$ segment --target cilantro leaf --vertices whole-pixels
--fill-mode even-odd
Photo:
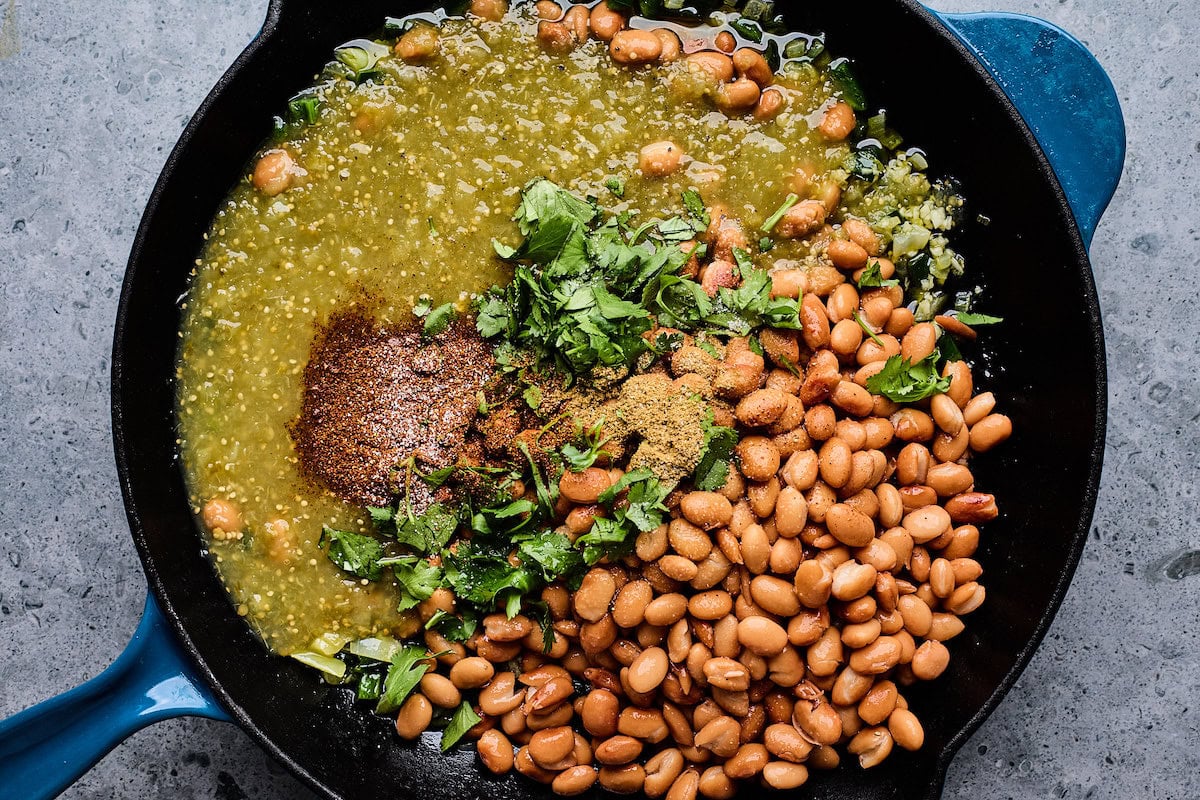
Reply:
[[[371,581],[376,581],[381,577],[382,571],[379,561],[383,554],[382,544],[373,537],[348,531],[342,531],[324,526],[318,541],[318,547],[325,547],[328,558],[340,569]]]
[[[624,182],[619,178],[614,176],[606,179],[604,185],[612,194],[618,198],[623,198],[625,193],[625,187]]]
[[[693,482],[695,489],[703,491],[715,491],[724,485],[729,473],[729,464],[738,440],[737,432],[731,428],[713,424],[712,413],[709,409],[704,422],[704,441],[698,464],[694,472]]]
[[[478,618],[472,610],[468,608],[462,611],[460,617],[439,609],[424,626],[427,631],[435,629],[450,641],[460,642],[468,640],[475,632],[478,626]]]
[[[946,331],[942,330],[937,340],[937,354],[943,363],[965,360],[953,335]]]
[[[464,701],[455,711],[448,726],[443,731],[441,741],[441,751],[445,752],[455,745],[469,730],[481,721],[481,717],[476,713],[469,702]]]
[[[523,567],[514,567],[506,559],[506,553],[493,551],[482,547],[472,540],[459,542],[454,553],[446,551],[443,560],[446,579],[459,598],[489,609],[502,594],[506,597],[519,596],[528,592],[536,585],[537,575]]]
[[[390,566],[399,585],[401,597],[397,611],[405,611],[415,607],[421,602],[431,597],[434,591],[442,585],[443,574],[440,568],[431,564],[426,560],[410,556],[401,556],[393,558],[384,558],[379,561],[381,566]]]
[[[384,681],[383,692],[377,703],[376,714],[388,714],[396,712],[410,693],[414,690],[429,667],[426,648],[415,645],[405,645],[393,656]]]
[[[871,261],[857,282],[857,286],[861,289],[868,288],[885,288],[899,285],[899,281],[895,279],[884,279],[881,273],[881,269],[878,261]]]
[[[956,316],[957,321],[969,326],[977,326],[995,324],[1003,321],[1003,318],[980,313],[968,312],[959,312]]]
[[[619,552],[628,542],[629,536],[634,532],[630,529],[621,525],[614,520],[606,518],[595,518],[591,530],[576,539],[576,546],[583,548],[584,562],[590,566],[595,564],[607,554]]]
[[[701,226],[698,230],[704,230],[712,223],[706,206],[700,193],[693,189],[688,189],[682,193],[682,200],[689,215],[695,219]]]
[[[519,544],[518,552],[523,563],[537,565],[545,581],[552,581],[561,576],[574,571],[581,565],[582,561],[580,554],[565,535],[548,530],[526,536]]]
[[[662,524],[663,516],[668,510],[663,503],[672,488],[662,484],[650,469],[642,467],[626,473],[614,484],[599,495],[598,502],[611,507],[615,520],[620,524],[628,523],[639,532],[646,532],[654,529]],[[625,491],[625,504],[621,506],[614,505],[616,498]]]
[[[529,183],[522,192],[522,199],[514,218],[523,234],[527,236],[536,231],[540,223],[555,222],[564,222],[586,225],[592,221],[597,213],[595,207],[546,179],[540,178]]]
[[[601,438],[604,421],[602,418],[590,428],[583,432],[582,439],[586,449],[581,448],[572,443],[565,444],[561,450],[564,461],[569,469],[574,472],[580,472],[592,466],[603,451],[603,445],[609,441],[609,437]]]
[[[434,503],[420,515],[408,517],[397,523],[396,538],[400,543],[405,544],[422,553],[435,552],[447,544],[457,528],[459,520],[457,514],[440,503]]]
[[[425,318],[423,329],[423,335],[427,338],[431,338],[445,331],[458,313],[453,303],[446,303],[431,310]]]
[[[553,619],[548,604],[543,600],[534,600],[524,603],[523,609],[527,617],[534,619],[542,630],[542,651],[548,653],[552,648],[556,638],[553,626]]]
[[[542,390],[536,385],[530,385],[523,391],[522,396],[529,408],[535,411],[540,407],[542,400]]]
[[[867,389],[873,394],[882,395],[897,403],[913,403],[939,393],[944,393],[949,389],[950,377],[940,377],[936,367],[937,355],[936,351],[915,364],[898,355],[890,357],[881,371],[867,379]]]

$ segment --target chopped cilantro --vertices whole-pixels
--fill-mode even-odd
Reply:
[[[943,363],[959,361],[964,360],[963,356],[953,335],[941,328],[940,334],[937,340],[937,352],[939,357]]]
[[[423,330],[423,335],[429,339],[445,331],[456,316],[457,312],[454,303],[446,303],[430,311],[425,318]]]
[[[639,532],[646,532],[656,528],[662,523],[663,515],[669,510],[662,504],[672,487],[663,485],[652,471],[643,467],[625,473],[618,482],[606,489],[598,498],[600,503],[609,506],[612,510],[614,518],[619,524],[629,523]],[[625,495],[625,504],[618,505],[614,502],[623,491]]]
[[[614,176],[606,179],[604,185],[612,194],[618,198],[623,198],[625,193],[625,187],[624,182],[619,178]]]
[[[348,531],[337,530],[324,526],[318,541],[318,547],[325,547],[328,558],[341,569],[362,578],[373,581],[378,580],[381,576],[381,568],[379,561],[383,554],[382,544],[373,537]]]
[[[419,318],[423,318],[429,315],[433,308],[432,303],[432,298],[427,294],[420,294],[417,298],[413,308],[413,315]]]
[[[703,491],[715,491],[723,486],[729,474],[729,464],[738,439],[737,432],[732,428],[714,425],[711,410],[706,414],[704,422],[704,441],[698,464],[694,472],[693,483],[696,489]]]
[[[458,526],[459,520],[455,513],[440,503],[434,503],[421,514],[407,517],[397,522],[395,534],[398,541],[411,547],[421,553],[431,553],[441,549],[448,543]]]
[[[761,237],[758,244],[760,253],[766,253],[772,250],[775,247],[774,240],[767,236]]]
[[[454,552],[446,551],[443,558],[446,579],[459,598],[473,604],[489,608],[499,599],[507,601],[513,597],[517,598],[533,589],[538,581],[538,576],[524,567],[515,567],[507,561],[507,551],[501,552],[470,541],[459,541]]]
[[[318,120],[320,105],[320,99],[314,94],[302,92],[289,100],[287,105],[289,119],[293,122],[300,124],[313,124]]]
[[[702,230],[708,226],[711,222],[710,216],[702,197],[699,192],[693,189],[687,189],[682,194],[682,200],[687,211],[690,216],[703,226]]]
[[[618,552],[624,548],[632,531],[611,519],[605,518],[598,518],[594,520],[592,528],[576,540],[576,546],[583,548],[583,555],[585,563],[590,566],[600,561],[606,554]]]
[[[583,449],[572,443],[568,443],[562,447],[562,456],[567,467],[574,472],[580,472],[592,466],[600,454],[604,452],[602,448],[609,441],[609,437],[601,438],[604,420],[602,419],[582,433]]]
[[[522,396],[529,408],[535,411],[540,407],[542,400],[542,390],[536,385],[530,385],[523,391]]]
[[[940,377],[936,367],[937,353],[934,353],[914,364],[898,355],[890,357],[881,371],[867,379],[867,389],[873,394],[882,395],[897,403],[912,403],[949,390],[950,377]]]
[[[474,634],[478,626],[478,620],[475,614],[468,609],[463,611],[461,616],[456,616],[439,608],[424,626],[426,630],[436,630],[448,640],[457,642],[466,641]]]
[[[431,597],[434,591],[442,585],[442,570],[423,559],[412,556],[400,556],[391,558],[384,558],[379,561],[380,566],[390,566],[399,585],[401,598],[397,611],[404,611],[415,607],[421,602]]]
[[[959,312],[956,316],[957,321],[969,326],[978,326],[995,324],[1003,321],[1003,318],[980,313],[968,312]]]
[[[546,581],[552,581],[577,569],[581,563],[580,554],[573,546],[571,541],[563,534],[548,530],[523,537],[518,546],[518,552],[524,565],[536,564]]]
[[[886,288],[899,285],[899,281],[895,279],[884,279],[881,273],[881,269],[878,261],[872,261],[864,271],[857,282],[857,286],[861,289],[870,288]]]
[[[392,658],[383,685],[383,692],[378,701],[376,708],[377,714],[389,714],[397,711],[411,692],[416,688],[429,666],[426,649],[422,646],[412,645],[404,645]]]
[[[469,730],[481,721],[481,717],[476,713],[469,702],[464,701],[455,711],[447,727],[443,730],[441,742],[441,751],[445,752],[455,745]]]

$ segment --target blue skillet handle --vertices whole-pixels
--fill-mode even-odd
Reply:
[[[1090,246],[1095,229],[1119,182],[1125,156],[1125,125],[1115,89],[1101,65],[1082,43],[1061,28],[1038,18],[1008,13],[936,14],[943,22],[989,70],[1029,125],[1058,177],[1077,222],[1085,245]]]
[[[148,596],[142,620],[126,649],[103,673],[82,685],[0,722],[0,795],[25,800],[47,800],[60,794],[118,743],[146,725],[171,717],[192,715],[221,720],[229,719],[185,658],[152,596]]]

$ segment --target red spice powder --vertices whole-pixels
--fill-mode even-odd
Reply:
[[[495,366],[490,349],[477,333],[471,320],[460,318],[432,340],[423,340],[419,322],[384,330],[360,312],[335,315],[315,339],[305,371],[305,388],[301,413],[291,430],[304,474],[354,505],[388,506],[405,483],[405,465],[412,456],[423,470],[454,464],[463,448],[466,432],[478,409],[477,392],[483,389]],[[409,482],[410,500],[416,511],[432,501],[428,488],[415,478]]]

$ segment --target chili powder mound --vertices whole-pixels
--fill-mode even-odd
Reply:
[[[456,463],[468,428],[478,409],[476,393],[482,389],[495,368],[490,349],[468,319],[457,319],[446,331],[430,340],[423,340],[419,323],[380,329],[369,317],[354,312],[335,315],[316,336],[304,374],[304,392],[301,413],[291,430],[304,474],[349,503],[364,506],[387,506],[407,481],[404,466],[411,457],[425,469]],[[425,506],[430,500],[428,487],[413,477],[408,486],[414,506]]]

